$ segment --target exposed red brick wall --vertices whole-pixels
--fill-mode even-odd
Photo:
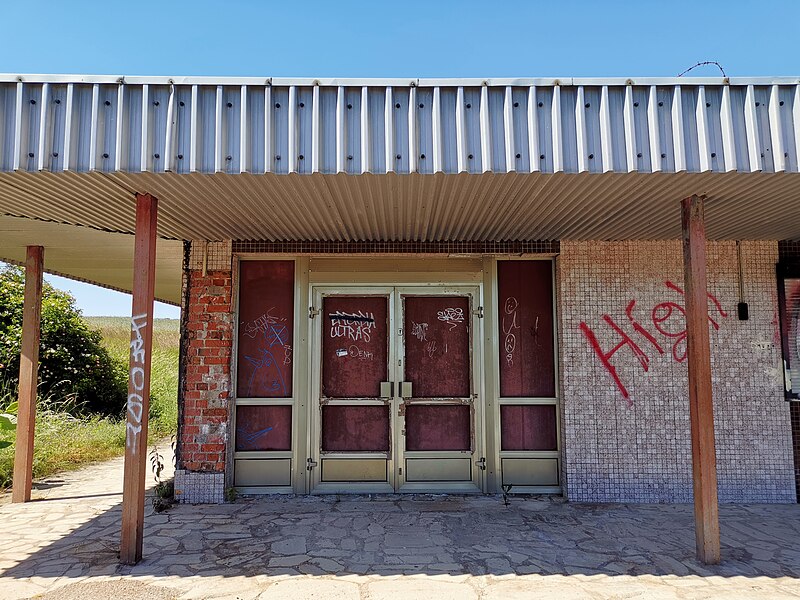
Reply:
[[[182,419],[179,442],[180,468],[192,471],[223,472],[228,438],[227,426],[229,413],[231,382],[231,364],[233,336],[232,295],[232,271],[208,271],[205,277],[199,269],[190,272],[189,306],[186,326],[188,341],[185,359],[185,370]]]

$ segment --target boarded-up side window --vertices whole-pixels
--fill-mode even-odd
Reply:
[[[292,396],[292,380],[294,308],[294,261],[242,261],[240,268],[237,370],[237,397],[242,398],[288,398]]]
[[[499,368],[500,372],[500,397],[555,397],[555,383],[552,262],[543,260],[498,261],[498,315],[500,342]]]

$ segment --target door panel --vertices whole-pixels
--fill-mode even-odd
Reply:
[[[388,452],[390,448],[390,415],[389,406],[382,406],[370,405],[364,406],[342,405],[328,405],[322,407],[322,415],[321,448],[323,452]]]
[[[380,398],[380,383],[388,380],[388,298],[384,296],[328,296],[323,299],[322,384],[322,395],[326,398]]]
[[[471,365],[469,296],[412,296],[408,295],[403,298],[404,310],[405,381],[412,383],[412,397],[417,398],[465,398],[471,395]]]
[[[474,450],[478,439],[473,390],[477,389],[473,329],[472,299],[477,297],[477,292],[453,289],[411,290],[405,287],[400,294],[403,324],[401,343],[402,349],[402,428],[404,434],[397,447],[402,456],[397,462],[405,466],[405,474],[399,472],[400,491],[461,492],[479,491],[482,486],[482,471],[473,467],[476,463]]]
[[[472,408],[468,405],[458,404],[432,405],[428,404],[409,404],[405,411],[406,451],[471,451]]]

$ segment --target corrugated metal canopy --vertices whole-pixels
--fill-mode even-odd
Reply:
[[[374,173],[595,172],[797,172],[800,143],[800,78],[551,79],[417,80],[259,79],[17,75],[0,75],[0,171],[68,171],[214,173]]]
[[[473,80],[296,80],[0,75],[0,212],[10,225],[0,240],[0,257],[18,260],[24,245],[41,233],[25,226],[9,237],[14,224],[48,220],[63,237],[74,231],[90,257],[100,261],[101,236],[134,232],[134,193],[147,192],[159,197],[159,234],[163,240],[483,240],[676,238],[680,235],[679,200],[691,194],[707,194],[708,236],[718,239],[800,239],[800,80],[796,78],[745,79]],[[130,285],[76,261],[59,266],[60,272],[124,289]],[[174,257],[172,289],[179,287],[180,254]],[[161,297],[175,302],[177,295],[164,292]]]

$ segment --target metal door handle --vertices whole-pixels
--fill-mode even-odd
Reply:
[[[311,458],[307,458],[307,470],[310,471],[318,465],[318,463]]]
[[[380,383],[380,396],[383,398],[390,398],[394,397],[394,382],[385,381]]]
[[[404,382],[400,382],[400,394],[402,398],[412,398],[412,382],[408,382],[402,381]]]
[[[486,470],[486,459],[485,457],[481,457],[478,461],[475,462],[475,464],[478,468],[482,470]]]

